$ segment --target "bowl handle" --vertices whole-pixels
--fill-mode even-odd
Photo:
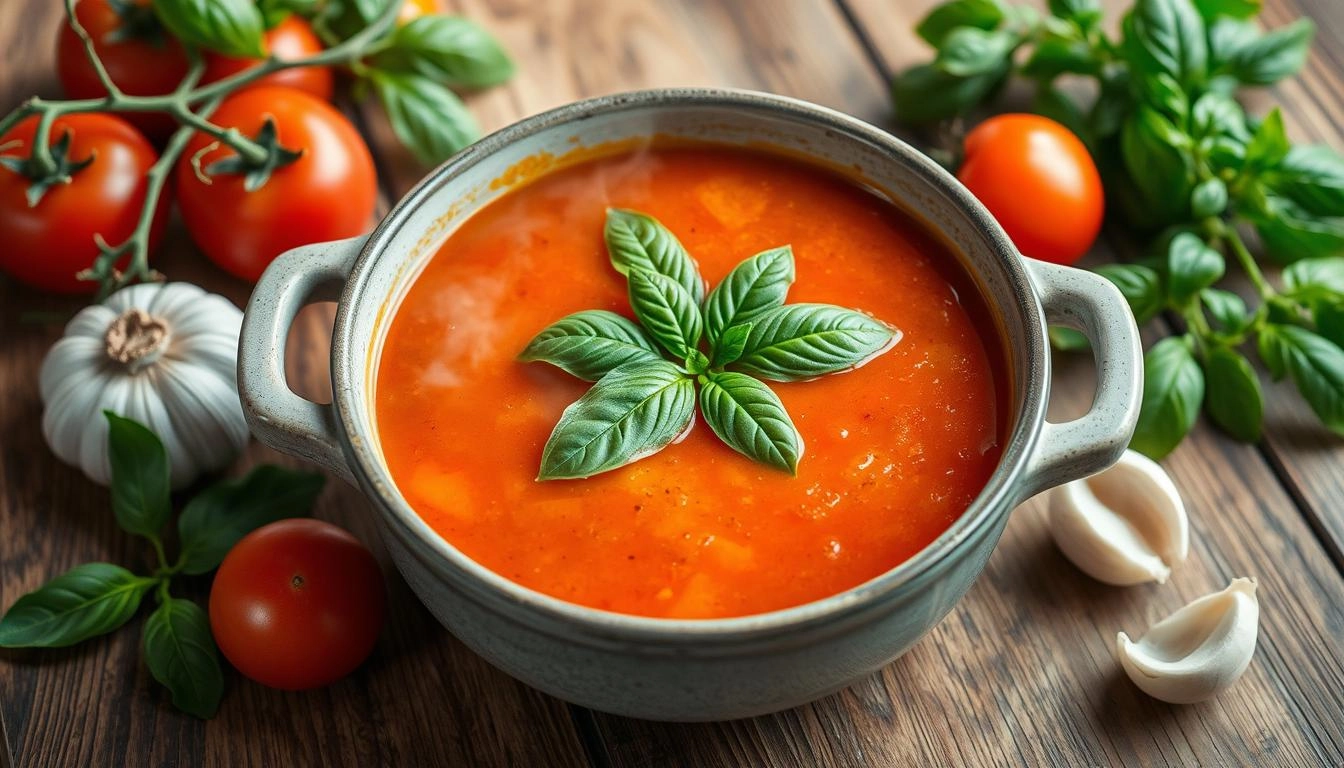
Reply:
[[[1143,359],[1139,333],[1126,299],[1109,280],[1090,272],[1024,258],[1049,324],[1066,326],[1080,331],[1091,341],[1097,373],[1096,395],[1090,410],[1080,418],[1063,423],[1045,422],[1027,463],[1021,500],[1047,489],[1100,472],[1118,461],[1130,440],[1137,424],[1143,384]]]
[[[290,389],[285,372],[285,343],[298,312],[311,302],[336,299],[367,239],[367,235],[344,240],[314,244],[292,249],[276,258],[258,281],[246,308],[239,340],[238,369],[239,391],[248,425],[255,436],[270,448],[314,462],[354,484],[353,475],[342,453],[334,407],[303,399]]]

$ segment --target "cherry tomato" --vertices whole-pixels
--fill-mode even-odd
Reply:
[[[243,675],[264,685],[287,690],[301,690],[327,685],[349,674],[369,656],[380,634],[385,612],[384,581],[377,562],[367,548],[343,528],[318,520],[299,518],[279,521],[255,530],[239,541],[224,559],[214,579],[209,600],[211,630],[222,653]]]
[[[268,118],[275,122],[280,147],[302,153],[299,159],[275,170],[261,188],[247,192],[242,174],[215,173],[206,183],[195,171],[191,159],[197,158],[201,169],[236,154],[230,147],[210,146],[215,140],[199,133],[191,139],[176,169],[177,197],[184,222],[196,243],[214,263],[235,275],[254,282],[277,255],[301,245],[351,237],[368,230],[374,212],[377,190],[375,170],[370,152],[353,125],[331,105],[301,91],[283,87],[265,86],[241,90],[225,100],[209,119],[216,124],[255,138]]]
[[[188,59],[184,50],[161,26],[153,15],[149,0],[114,3],[110,0],[79,0],[75,7],[75,15],[94,42],[94,47],[114,83],[129,95],[149,96],[167,94],[174,90],[187,73]],[[66,96],[73,99],[94,98],[107,95],[79,39],[69,23],[63,23],[59,32],[57,50],[57,71]],[[159,113],[125,113],[124,117],[153,140],[165,140],[177,126],[172,117]]]
[[[291,15],[264,35],[266,52],[282,60],[294,59],[319,54],[324,47],[308,22],[297,16]],[[249,87],[269,85],[297,88],[323,100],[331,100],[334,88],[334,78],[330,67],[302,67],[278,71],[258,80]],[[207,53],[203,82],[214,82],[260,64],[262,60],[230,57],[215,53]]]
[[[1104,210],[1104,195],[1099,173],[1084,144],[1062,124],[1033,114],[1003,114],[984,121],[969,133],[964,141],[965,159],[956,176],[992,213],[1021,252],[1032,258],[1070,265],[1091,247],[1101,227]]]
[[[434,14],[439,12],[436,0],[405,0],[399,9],[396,24],[403,25],[421,16]]]
[[[157,159],[156,151],[138,131],[124,120],[108,114],[88,113],[63,116],[53,122],[49,143],[56,144],[68,133],[70,140],[67,156],[73,164],[92,157],[90,164],[74,172],[69,183],[50,186],[35,206],[30,207],[26,197],[30,179],[15,171],[0,165],[0,269],[27,284],[43,290],[65,293],[91,293],[97,284],[76,279],[76,273],[91,266],[99,252],[94,235],[100,235],[111,247],[119,244],[132,234],[143,207],[148,183],[145,174]],[[25,159],[29,156],[38,123],[36,116],[24,120],[0,138],[0,156]],[[155,247],[162,233],[167,208],[165,195],[160,201],[150,232],[151,249]]]

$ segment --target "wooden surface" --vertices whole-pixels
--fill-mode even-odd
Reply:
[[[1202,424],[1165,463],[1185,497],[1192,520],[1192,556],[1166,586],[1107,588],[1076,571],[1049,542],[1037,500],[1017,511],[983,576],[954,612],[910,653],[867,681],[812,705],[754,720],[688,726],[655,724],[590,712],[539,694],[493,669],[440,629],[389,567],[392,618],[372,659],[355,675],[327,689],[299,694],[272,692],[231,673],[220,715],[206,723],[176,713],[140,662],[139,619],[112,637],[57,651],[0,651],[0,766],[203,765],[695,766],[1080,765],[1344,765],[1344,450],[1283,385],[1269,385],[1267,437],[1260,445],[1239,445]],[[510,85],[469,100],[487,130],[577,98],[654,85],[729,85],[779,92],[816,101],[890,128],[886,74],[929,55],[909,30],[932,0],[453,0],[446,5],[491,27],[518,59],[520,76]],[[52,458],[42,442],[36,375],[42,356],[79,302],[40,296],[0,281],[0,495],[0,606],[79,562],[96,559],[144,565],[149,553],[112,523],[106,493]],[[1117,630],[1136,634],[1174,608],[1243,574],[1259,577],[1262,612],[1259,652],[1242,681],[1213,702],[1177,708],[1146,698],[1120,674],[1111,652]],[[1335,0],[1266,0],[1265,19],[1273,25],[1310,13],[1322,28],[1302,77],[1251,99],[1253,105],[1282,102],[1292,136],[1344,148],[1344,12]],[[5,0],[0,5],[0,111],[35,92],[54,94],[50,54],[60,8],[49,0]],[[306,312],[291,341],[291,375],[309,396],[324,392],[331,307]],[[199,283],[242,304],[250,288],[203,263],[180,230],[172,233],[162,265],[171,277]],[[424,172],[389,140],[383,119],[367,110],[357,114],[379,161],[386,199],[395,199]],[[357,492],[335,480],[321,499],[317,515],[341,523],[377,547],[369,510]],[[1077,414],[1091,401],[1091,361],[1073,356],[1057,359],[1054,413]],[[1098,245],[1100,261],[1133,246],[1122,239]],[[287,461],[256,445],[248,460]],[[1144,331],[1153,339],[1171,331],[1161,318]],[[209,583],[203,579],[190,590],[203,598]]]

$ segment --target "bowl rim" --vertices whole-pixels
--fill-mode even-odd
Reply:
[[[394,205],[367,239],[341,294],[332,336],[333,402],[345,457],[359,485],[406,548],[438,574],[446,568],[455,588],[488,608],[540,630],[573,638],[576,631],[591,640],[635,641],[653,645],[684,645],[688,639],[733,644],[770,638],[785,630],[815,629],[848,618],[902,592],[903,588],[965,551],[1020,503],[1026,464],[1033,453],[1043,425],[1049,393],[1050,362],[1045,347],[1045,315],[1021,257],[993,216],[945,169],[897,137],[855,117],[796,98],[733,88],[660,88],[600,96],[567,104],[523,119],[486,136],[430,172]],[[1023,391],[1008,400],[1017,417],[996,468],[976,498],[948,529],[911,557],[857,586],[807,603],[757,614],[711,619],[674,619],[626,614],[580,605],[525,587],[477,563],[435,531],[404,500],[369,440],[350,438],[364,433],[357,413],[365,388],[351,384],[367,376],[365,357],[357,354],[353,318],[375,262],[404,231],[413,213],[467,169],[488,161],[501,149],[555,127],[625,111],[690,107],[744,110],[817,126],[882,150],[966,214],[986,246],[1000,258],[1016,306],[997,306],[999,313],[1022,312],[1025,339],[1003,338],[1011,360],[1021,360]]]

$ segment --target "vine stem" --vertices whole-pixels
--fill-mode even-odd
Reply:
[[[1251,281],[1262,300],[1267,300],[1275,296],[1276,292],[1266,279],[1234,226],[1224,225],[1222,233],[1243,270]]]

